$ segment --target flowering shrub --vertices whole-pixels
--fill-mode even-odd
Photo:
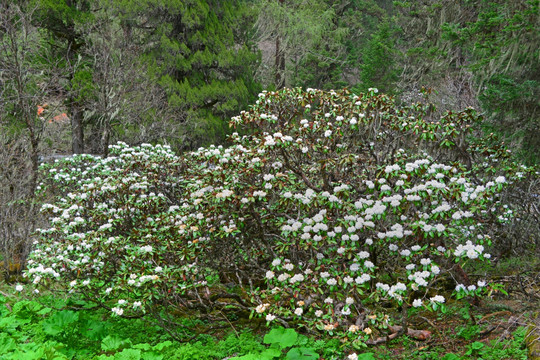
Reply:
[[[294,323],[341,336],[353,342],[363,342],[392,325],[391,309],[412,307],[436,310],[444,308],[451,287],[456,297],[479,296],[492,286],[485,280],[471,281],[464,270],[467,263],[490,260],[488,249],[494,236],[492,224],[504,221],[505,210],[498,201],[498,194],[511,183],[512,171],[505,148],[493,149],[480,139],[469,144],[472,126],[478,118],[473,109],[447,115],[436,121],[423,120],[430,108],[420,104],[399,108],[389,96],[377,94],[375,88],[360,96],[341,91],[287,89],[280,92],[263,92],[254,107],[232,119],[231,126],[242,126],[248,135],[233,134],[230,148],[212,146],[178,157],[166,145],[131,147],[121,143],[111,147],[111,156],[104,159],[82,154],[44,169],[51,174],[40,190],[60,194],[56,202],[42,207],[51,217],[51,228],[41,230],[26,273],[33,283],[46,285],[56,280],[98,302],[120,316],[138,316],[158,312],[168,305],[179,311],[252,311],[270,322]]]

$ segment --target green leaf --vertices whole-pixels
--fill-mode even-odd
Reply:
[[[101,347],[102,350],[105,351],[118,350],[116,349],[124,348],[131,345],[131,341],[132,340],[128,339],[125,340],[116,336],[113,336],[109,335],[102,340]]]
[[[474,342],[471,344],[471,348],[475,350],[479,350],[483,348],[486,345],[480,342]]]
[[[170,341],[163,341],[165,342],[161,342],[155,345],[153,348],[156,350],[162,351],[163,349],[171,346],[172,344],[172,342]]]
[[[35,314],[41,315],[45,315],[51,312],[53,310],[50,308],[44,308],[42,309]]]
[[[72,311],[64,310],[59,312],[55,313],[50,317],[42,322],[44,332],[49,335],[55,336],[65,331],[73,328],[73,324],[79,320],[79,313]]]
[[[5,333],[1,333],[0,336],[0,354],[6,354],[17,348],[16,343],[14,339],[9,336]]]
[[[260,359],[267,359],[269,360],[275,358],[279,358],[282,354],[283,353],[279,350],[275,348],[270,348],[260,353]]]
[[[154,352],[146,352],[142,354],[142,360],[163,360],[163,355],[158,354]]]
[[[101,321],[89,320],[85,327],[86,331],[84,331],[84,336],[91,340],[100,341],[105,337],[108,331],[109,326],[110,325],[105,322]]]
[[[358,354],[358,360],[376,360],[375,356],[374,358],[374,353],[364,353],[362,354]]]
[[[290,347],[290,346],[294,345],[298,337],[298,335],[294,329],[286,329],[282,327],[278,328],[272,329],[269,333],[265,335],[264,340],[263,340],[265,344],[276,344],[282,348]]]
[[[18,318],[22,319],[26,319],[30,320],[34,317],[36,313],[42,309],[42,305],[34,301],[20,301],[15,303],[13,307],[13,312]]]
[[[286,359],[291,360],[300,360],[305,359],[303,360],[311,359],[315,360],[319,358],[318,354],[315,350],[311,348],[300,347],[298,348],[292,348],[286,355]]]
[[[457,355],[452,353],[449,353],[445,355],[442,359],[443,360],[458,360],[461,358]]]
[[[145,350],[147,351],[151,349],[152,347],[152,346],[146,343],[142,343],[134,345],[133,344],[133,348],[138,349]]]
[[[20,325],[23,325],[31,322],[31,320],[27,319],[20,319],[14,316],[9,316],[4,318],[0,318],[0,329],[4,332],[14,333]]]
[[[114,360],[141,360],[141,351],[137,349],[124,349],[122,352],[115,354]]]
[[[309,340],[307,336],[303,335],[299,334],[301,335],[298,335],[298,338],[296,342],[296,345],[305,345],[307,344]]]

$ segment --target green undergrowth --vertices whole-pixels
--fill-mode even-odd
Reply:
[[[186,342],[175,341],[163,329],[140,319],[126,319],[110,316],[110,312],[99,308],[92,303],[80,300],[56,298],[52,295],[43,295],[31,300],[17,298],[11,290],[3,289],[0,296],[0,360],[36,360],[41,359],[54,360],[73,359],[106,360],[207,360],[220,359],[240,360],[305,359],[354,359],[354,352],[359,360],[429,359],[446,360],[469,359],[500,360],[509,359],[518,360],[527,358],[527,352],[523,342],[527,329],[523,327],[514,328],[507,335],[483,339],[481,335],[488,325],[475,325],[470,320],[471,309],[462,306],[450,307],[447,313],[433,320],[443,325],[432,341],[422,342],[404,336],[385,344],[370,348],[358,349],[345,348],[342,342],[336,338],[317,339],[292,329],[276,328],[257,331],[248,328],[236,327],[217,336],[206,334],[195,336],[192,320],[185,320]],[[481,315],[472,315],[479,319]]]

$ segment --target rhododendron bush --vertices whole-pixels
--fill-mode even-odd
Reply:
[[[43,167],[48,176],[40,191],[58,196],[55,201],[42,207],[50,216],[50,227],[41,230],[25,274],[38,287],[60,282],[67,291],[80,293],[123,317],[187,311],[211,318],[215,313],[258,316],[267,321],[306,327],[360,342],[384,332],[396,319],[397,308],[443,309],[450,297],[463,298],[485,295],[493,288],[487,279],[470,278],[465,271],[470,264],[490,260],[489,245],[496,240],[495,224],[506,221],[510,215],[498,200],[498,194],[512,184],[513,170],[504,147],[490,148],[485,140],[470,138],[472,125],[479,119],[472,108],[427,122],[429,107],[419,104],[403,107],[373,89],[359,96],[343,91],[287,89],[279,92],[263,92],[255,105],[230,121],[245,135],[232,134],[230,147],[211,146],[178,157],[166,145],[131,147],[123,143],[111,146],[108,159],[83,154]]]

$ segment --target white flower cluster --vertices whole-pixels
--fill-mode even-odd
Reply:
[[[464,255],[468,257],[470,259],[475,259],[479,257],[484,251],[484,246],[482,245],[475,245],[469,240],[468,240],[465,245],[459,244],[454,251],[454,255],[457,257],[460,257]]]
[[[224,189],[223,191],[219,192],[216,194],[216,198],[226,198],[231,196],[234,195],[234,191],[233,191],[229,189]]]
[[[258,191],[254,191],[253,194],[254,197],[258,197],[262,198],[266,196],[267,194],[267,192],[260,190],[256,190]]]
[[[365,215],[370,216],[376,215],[380,215],[384,213],[387,207],[380,201],[376,201],[373,207],[365,209],[364,212]]]
[[[423,271],[418,271],[412,274],[408,275],[408,279],[415,282],[415,285],[420,286],[428,286],[428,281],[431,276],[432,276],[432,272],[425,270]]]
[[[114,307],[110,309],[112,310],[111,311],[118,316],[119,316],[123,315],[124,311],[124,309],[120,307]]]
[[[412,172],[430,163],[430,161],[426,159],[425,159],[416,160],[416,161],[412,163],[406,163],[405,166],[405,171],[408,172]]]
[[[482,288],[486,287],[486,282],[483,280],[477,280],[477,285],[473,284],[466,286],[463,284],[457,284],[455,290],[455,291],[459,293],[462,292],[468,295],[473,295],[477,293],[477,290],[481,290]]]
[[[378,282],[377,284],[376,282],[376,288],[382,291],[388,295],[389,297],[394,298],[400,301],[402,300],[402,297],[400,293],[404,293],[407,289],[406,285],[400,282],[397,283],[391,286],[387,284],[382,283]]]
[[[385,167],[385,173],[388,174],[393,173],[391,172],[396,172],[401,170],[400,166],[397,164],[392,164],[394,165],[389,165]]]

